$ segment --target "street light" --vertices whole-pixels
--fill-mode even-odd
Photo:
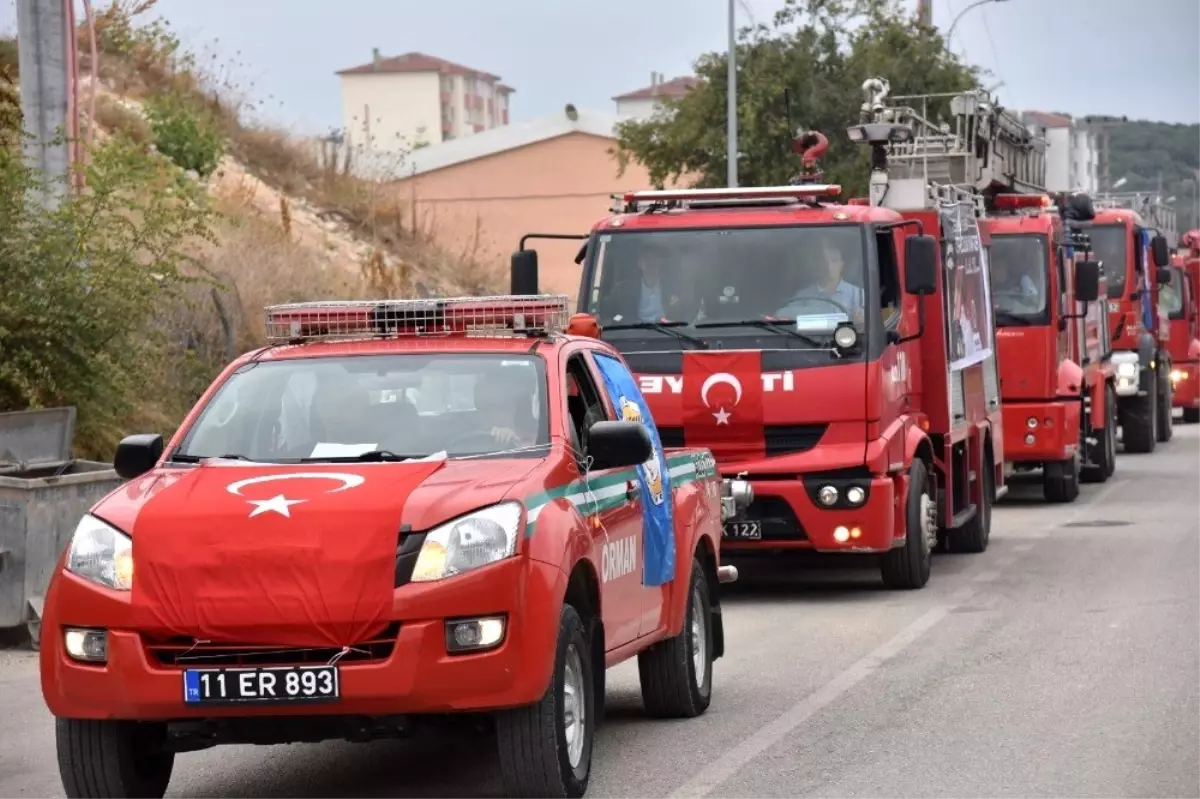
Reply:
[[[1113,183],[1110,190],[1115,190],[1126,184],[1128,181],[1127,177],[1122,177]]]
[[[951,39],[955,28],[960,20],[966,13],[975,8],[991,3],[1007,2],[1009,0],[975,0],[977,1],[967,6],[955,16],[945,38],[946,48],[947,52],[950,52]]]
[[[738,144],[736,55],[736,27],[735,0],[728,0],[728,58],[727,68],[728,74],[727,97],[727,182],[729,188],[736,188],[738,184],[738,166],[737,162]]]

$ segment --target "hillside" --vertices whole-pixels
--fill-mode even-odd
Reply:
[[[1120,191],[1155,191],[1161,174],[1164,194],[1168,197],[1175,196],[1179,226],[1184,230],[1200,226],[1200,210],[1197,206],[1197,182],[1200,178],[1200,125],[1175,124],[1139,120],[1113,126],[1110,130],[1111,153],[1110,172],[1113,182],[1124,176],[1128,181]]]

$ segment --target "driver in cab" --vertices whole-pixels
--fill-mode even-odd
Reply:
[[[863,322],[864,294],[863,289],[843,279],[845,264],[844,257],[838,248],[826,241],[821,248],[818,261],[810,264],[803,274],[801,285],[788,303],[777,312],[778,317],[792,319],[808,315],[832,314],[836,310],[831,304],[823,309],[817,307],[831,302],[835,303],[843,309],[857,325]]]
[[[537,443],[537,423],[533,416],[532,405],[533,390],[528,372],[522,369],[502,368],[476,380],[474,388],[476,429],[462,439],[480,439],[488,435],[497,447],[506,449],[528,447]]]
[[[992,264],[992,271],[993,283],[996,293],[1018,298],[1023,305],[1039,304],[1040,293],[1033,280],[1025,269],[1014,270],[1005,258],[995,258]]]

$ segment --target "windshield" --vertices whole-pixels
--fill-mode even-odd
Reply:
[[[736,325],[770,318],[795,320],[794,330],[823,333],[832,331],[838,322],[850,319],[861,325],[864,306],[864,237],[862,228],[856,225],[670,230],[608,233],[598,236],[585,310],[596,315],[608,330],[666,322],[676,328],[694,328],[692,335],[726,323]]]
[[[997,313],[997,325],[1001,327],[1048,320],[1047,311],[1048,288],[1047,283],[1047,240],[1044,235],[996,235],[991,237],[990,260],[992,271],[993,302]]]
[[[1114,299],[1123,297],[1125,292],[1127,265],[1127,248],[1128,234],[1124,225],[1094,226],[1087,230],[1090,241],[1090,248],[1094,258],[1102,263],[1108,287],[1108,297]]]
[[[327,461],[421,457],[444,452],[451,456],[509,453],[542,453],[549,442],[544,361],[537,357],[484,354],[437,353],[293,359],[250,363],[231,376],[209,402],[172,457],[176,461],[221,456],[276,462]]]
[[[1182,270],[1175,268],[1170,269],[1171,278],[1170,282],[1161,286],[1159,290],[1158,304],[1160,309],[1168,313],[1170,318],[1183,318],[1183,305]]]

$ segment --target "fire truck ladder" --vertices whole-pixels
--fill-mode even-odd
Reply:
[[[920,183],[925,189],[926,202],[969,198],[978,205],[984,193],[1005,192],[1040,193],[1046,190],[1046,141],[1030,132],[1015,115],[998,106],[988,93],[980,90],[961,93],[897,96],[887,102],[890,88],[886,80],[875,78],[864,82],[863,89],[866,100],[862,107],[861,120],[862,124],[888,124],[906,126],[912,133],[906,140],[890,142],[887,169],[888,182]],[[912,192],[905,191],[906,198],[911,203]],[[949,114],[949,121],[941,121],[944,112]]]
[[[1095,204],[1096,209],[1109,208],[1125,209],[1134,211],[1151,227],[1156,227],[1167,240],[1169,246],[1174,247],[1179,240],[1175,208],[1165,203],[1161,197],[1155,193],[1139,192],[1105,193],[1096,197]]]

